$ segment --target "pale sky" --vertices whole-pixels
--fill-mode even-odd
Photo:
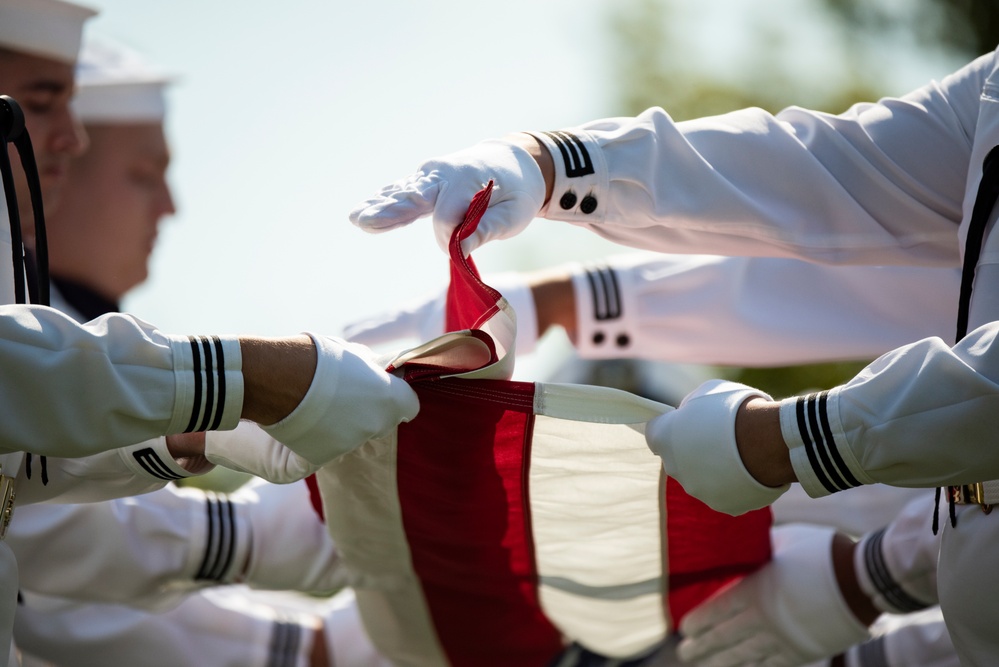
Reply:
[[[603,45],[600,2],[584,0],[540,2],[513,0],[498,4],[433,0],[344,2],[311,0],[153,3],[130,0],[92,0],[103,12],[87,27],[93,35],[113,38],[139,50],[155,65],[180,76],[170,93],[168,133],[176,157],[170,173],[180,211],[163,225],[150,280],[125,302],[127,309],[169,331],[291,333],[307,329],[337,334],[346,323],[443,286],[447,276],[447,261],[434,242],[428,220],[395,233],[371,236],[350,225],[346,214],[355,204],[389,182],[410,174],[424,159],[519,129],[553,129],[608,114],[609,106],[601,93],[606,77],[600,66]],[[547,241],[534,248],[526,239],[509,247],[485,249],[475,256],[483,270],[515,263],[536,265],[561,259]],[[592,242],[590,235],[559,227]]]
[[[170,174],[180,212],[163,224],[150,280],[125,301],[126,309],[170,332],[288,334],[309,330],[338,335],[345,324],[442,287],[448,268],[425,219],[404,230],[372,237],[348,222],[348,210],[382,186],[412,172],[423,160],[516,130],[558,128],[617,113],[608,65],[610,0],[506,0],[500,4],[451,0],[394,0],[172,1],[88,0],[103,12],[87,26],[92,35],[114,38],[140,51],[156,66],[179,76],[170,93],[168,133],[176,157]],[[563,223],[537,220],[522,237],[480,249],[474,256],[483,272],[536,267],[625,250]],[[746,5],[734,0],[695,3],[715,45],[744,43],[755,35],[731,10]],[[798,30],[803,66],[821,66],[822,40]],[[807,3],[781,0],[765,6],[798,25]],[[917,69],[899,92],[946,72]],[[724,61],[725,51],[707,50]]]

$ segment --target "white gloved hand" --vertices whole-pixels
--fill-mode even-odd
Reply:
[[[683,399],[678,409],[655,418],[648,423],[646,430],[647,443],[654,453],[662,458],[666,473],[678,481],[686,492],[718,511],[737,515],[769,505],[787,490],[790,486],[768,487],[758,482],[746,469],[737,448],[735,433],[735,419],[740,406],[749,398],[758,396],[771,400],[767,394],[742,384],[719,380],[712,380],[704,383]]]
[[[304,398],[291,414],[275,424],[261,427],[271,436],[314,465],[322,465],[358,447],[368,440],[392,430],[399,424],[415,417],[419,408],[417,396],[405,381],[387,373],[378,365],[374,353],[364,346],[333,338],[310,334],[317,348],[317,364],[312,383]]]
[[[287,484],[304,478],[318,470],[320,466],[314,465],[279,442],[253,422],[243,421],[232,431],[210,431],[205,433],[205,456],[211,463],[256,476],[276,484]]]
[[[462,221],[474,195],[492,179],[495,184],[488,207],[474,233],[461,244],[466,255],[487,241],[511,237],[523,230],[539,212],[544,202],[546,188],[540,167],[525,149],[508,140],[494,139],[482,142],[464,150],[427,161],[412,175],[385,187],[377,194],[357,205],[349,214],[350,220],[365,231],[379,233],[407,225],[418,219],[432,214],[437,242],[446,254],[452,232]]]
[[[248,521],[251,533],[248,560],[239,581],[253,588],[272,590],[292,590],[317,593],[328,593],[346,585],[346,574],[340,562],[339,554],[326,527],[312,506],[308,486],[302,481],[281,486],[254,479],[229,496],[235,507]]]
[[[773,530],[774,556],[772,561],[759,570],[716,594],[690,612],[681,623],[679,630],[684,637],[676,651],[681,661],[703,667],[795,667],[838,654],[869,637],[868,630],[849,609],[840,591],[833,568],[831,547],[835,529],[791,523]]]
[[[351,342],[372,346],[412,339],[424,343],[444,334],[446,287],[436,293],[404,304],[396,309],[347,325],[344,330],[344,337]],[[520,354],[527,354],[535,350],[539,336],[535,303],[531,287],[520,273],[503,273],[483,278],[483,282],[500,292],[514,310],[517,320],[516,350]]]

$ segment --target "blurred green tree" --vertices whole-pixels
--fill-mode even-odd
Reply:
[[[799,22],[777,12],[757,14],[745,5],[716,0],[698,4],[701,9],[692,13],[680,0],[624,0],[615,4],[608,19],[611,27],[611,65],[619,112],[632,115],[652,106],[662,106],[677,120],[721,113],[753,105],[775,111],[792,104],[833,111],[841,110],[856,100],[872,98],[883,86],[879,77],[871,75],[872,70],[855,64],[845,38],[825,37],[823,48],[835,48],[837,52],[823,55],[820,73],[803,64]],[[821,4],[812,3],[813,31],[828,33],[830,21],[845,25],[846,19],[825,10]],[[753,36],[738,46],[727,43],[729,37]]]
[[[910,0],[890,2],[886,0],[822,0],[827,10],[838,20],[846,38],[853,44],[871,43],[891,32],[906,34],[916,44],[951,53],[963,60],[994,50],[999,42],[999,4],[977,0]]]

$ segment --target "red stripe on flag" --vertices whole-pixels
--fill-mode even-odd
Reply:
[[[676,480],[667,476],[665,495],[668,573],[667,611],[674,629],[678,627],[682,619],[691,609],[730,581],[756,570],[772,558],[769,533],[772,522],[772,513],[768,507],[735,517],[715,511],[688,494]]]
[[[545,666],[563,648],[560,634],[544,616],[539,603],[524,472],[529,460],[534,385],[530,383],[455,379],[413,384],[421,402],[418,418],[398,428],[398,492],[415,572],[419,578],[439,640],[452,667]]]
[[[310,502],[314,510],[322,521],[325,523],[324,509],[321,494],[315,474],[313,473],[305,478],[310,497]]]
[[[456,331],[479,328],[499,310],[497,303],[502,296],[498,291],[482,282],[471,256],[466,257],[461,251],[460,243],[474,232],[489,203],[493,184],[491,180],[488,185],[474,196],[463,221],[455,230],[450,240],[449,249],[450,259],[450,281],[445,309],[445,331]]]

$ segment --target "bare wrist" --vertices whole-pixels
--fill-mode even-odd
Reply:
[[[834,536],[831,548],[834,573],[842,595],[849,609],[862,624],[869,626],[876,620],[880,613],[871,600],[863,591],[857,578],[855,567],[854,554],[858,544],[844,534],[838,533]]]
[[[789,451],[783,439],[780,426],[779,403],[760,397],[754,397],[747,400],[738,411],[735,424],[737,445],[740,456],[748,472],[763,485],[776,488],[797,481],[795,473],[791,463]]]
[[[317,626],[314,631],[313,638],[313,643],[309,658],[309,667],[333,667],[331,657],[328,651],[324,624],[322,619],[317,619]]]
[[[241,338],[240,343],[243,362],[244,399],[241,417],[265,426],[279,422],[294,410],[306,395],[313,379],[317,362],[317,353],[311,337],[303,335],[294,337],[270,339],[260,338]]]
[[[538,337],[542,336],[551,326],[560,326],[565,330],[571,340],[575,342],[577,329],[575,296],[571,276],[568,272],[561,270],[556,271],[546,270],[530,274],[528,280],[536,310],[537,332]]]
[[[168,452],[175,459],[183,459],[203,456],[205,449],[205,432],[194,432],[169,435],[165,437]]]

